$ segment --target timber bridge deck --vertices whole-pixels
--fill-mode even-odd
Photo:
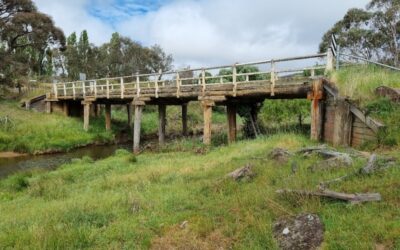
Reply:
[[[191,101],[201,101],[204,113],[204,121],[203,140],[205,144],[211,144],[211,125],[212,107],[216,105],[223,105],[227,107],[228,132],[228,141],[233,142],[236,138],[236,105],[241,104],[255,104],[260,103],[267,99],[283,99],[306,98],[312,100],[311,109],[312,113],[311,132],[311,137],[316,140],[326,139],[331,136],[329,131],[331,124],[325,122],[323,100],[328,99],[324,87],[323,75],[328,71],[333,70],[333,57],[331,52],[321,54],[224,66],[145,74],[137,74],[129,76],[70,82],[54,84],[52,92],[47,94],[46,103],[47,113],[59,109],[67,115],[83,114],[85,131],[89,128],[90,115],[97,112],[99,105],[105,105],[106,130],[111,128],[111,105],[127,105],[129,124],[132,119],[132,108],[134,108],[133,140],[134,144],[134,152],[140,152],[140,132],[142,111],[145,105],[158,105],[159,117],[159,141],[162,145],[165,140],[166,112],[166,105],[182,105],[182,134],[187,135],[187,104]],[[337,135],[330,138],[334,144],[351,144],[349,130],[344,134],[332,128]],[[309,63],[312,59],[315,66],[307,67],[298,67],[300,61]],[[323,61],[324,65],[316,65],[315,60]],[[219,71],[215,76],[209,73]],[[326,123],[328,129],[323,129]],[[338,126],[337,130],[343,129]]]

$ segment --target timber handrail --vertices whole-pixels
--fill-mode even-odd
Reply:
[[[244,63],[236,63],[232,65],[228,65],[200,68],[176,70],[172,71],[142,74],[137,73],[129,76],[113,77],[67,82],[55,83],[52,90],[53,95],[56,99],[59,97],[71,97],[75,99],[79,96],[91,96],[98,97],[99,95],[104,96],[109,99],[111,95],[115,96],[117,93],[123,100],[127,90],[135,90],[136,96],[140,96],[141,89],[152,89],[158,99],[158,93],[164,88],[172,87],[176,88],[176,96],[179,98],[182,86],[201,85],[201,91],[204,95],[208,85],[223,84],[232,84],[232,90],[233,96],[236,96],[237,86],[242,83],[246,83],[254,81],[270,81],[271,85],[271,91],[273,96],[276,82],[279,74],[291,74],[309,71],[311,76],[315,76],[317,70],[327,69],[325,65],[318,65],[307,67],[279,68],[278,63],[312,59],[321,59],[327,57],[329,60],[328,53],[322,53],[311,55],[274,59]],[[256,69],[259,71],[249,72],[240,72],[238,68],[246,66],[258,66],[263,64],[267,69]],[[226,74],[208,75],[210,70],[226,70]]]

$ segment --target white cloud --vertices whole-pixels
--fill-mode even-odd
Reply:
[[[316,52],[323,33],[345,14],[350,7],[363,7],[367,4],[368,0],[343,0],[339,1],[317,0],[304,0],[300,1],[290,0],[261,0],[243,1],[221,0],[190,0],[188,1],[176,1],[164,6],[156,11],[150,12],[142,16],[134,16],[118,25],[119,32],[141,41],[145,44],[159,43],[167,52],[172,53],[178,66],[187,64],[196,66],[238,62],[297,55]]]
[[[323,34],[352,7],[363,7],[370,1],[366,0],[278,0],[172,0],[158,8],[143,14],[123,15],[115,24],[115,30],[129,37],[146,45],[158,44],[174,56],[175,64],[179,67],[184,65],[199,66],[205,66],[257,60],[314,53],[318,50],[318,45]],[[88,3],[97,3],[96,9],[101,9],[101,16],[105,16],[109,10],[110,17],[115,14],[115,3],[110,0],[74,0],[66,1],[44,0],[34,0],[41,11],[52,15],[57,25],[64,29],[66,34],[87,29],[91,40],[98,44],[108,41],[114,29],[106,20],[101,20],[89,14],[86,8]],[[122,10],[125,6],[119,6],[118,11]]]
[[[34,0],[40,11],[45,13],[51,15],[57,26],[64,30],[66,37],[75,31],[78,35],[82,30],[86,29],[89,35],[90,41],[96,44],[101,44],[109,40],[113,31],[113,27],[93,16],[89,15],[86,8],[90,0],[71,0],[65,1],[61,0]]]

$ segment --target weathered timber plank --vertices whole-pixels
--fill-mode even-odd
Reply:
[[[369,128],[365,128],[353,127],[353,133],[358,134],[368,135],[371,136],[375,137],[377,136],[375,132],[374,132],[370,129]]]

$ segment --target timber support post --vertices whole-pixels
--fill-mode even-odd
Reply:
[[[158,105],[159,121],[158,133],[159,139],[159,145],[161,146],[165,144],[165,140],[166,124],[166,105],[162,104],[160,104]]]
[[[90,112],[91,102],[87,101],[82,101],[82,105],[85,107],[83,107],[84,115],[83,113],[84,123],[84,130],[87,131],[89,130],[89,128]]]
[[[202,103],[204,116],[204,120],[203,139],[203,143],[206,145],[211,145],[211,135],[212,129],[211,131],[212,117],[212,107],[215,106],[215,102],[213,101],[207,100],[202,101]]]
[[[311,107],[311,140],[319,141],[322,139],[323,129],[323,102],[321,101],[323,98],[323,84],[322,79],[319,79],[312,82],[312,90],[308,95],[308,99],[312,100]]]
[[[143,101],[134,101],[133,104],[135,108],[134,120],[133,133],[133,152],[136,154],[140,153],[140,139],[141,121],[143,108],[145,104]]]
[[[111,104],[107,103],[106,105],[105,103],[105,123],[106,129],[107,131],[111,130]]]
[[[353,117],[350,108],[350,104],[344,100],[337,100],[335,104],[336,108],[335,109],[334,123],[333,136],[333,145],[336,146],[347,146],[351,145],[351,141],[352,127]]]
[[[184,137],[185,135],[185,138],[188,134],[187,117],[188,105],[189,104],[186,103],[182,104],[181,109],[182,107],[182,133]]]
[[[237,126],[236,119],[236,106],[233,104],[228,104],[227,107],[227,111],[228,129],[228,143],[232,143],[236,141]]]
[[[53,113],[52,112],[52,102],[50,101],[46,101],[45,106],[45,110],[47,114]]]

